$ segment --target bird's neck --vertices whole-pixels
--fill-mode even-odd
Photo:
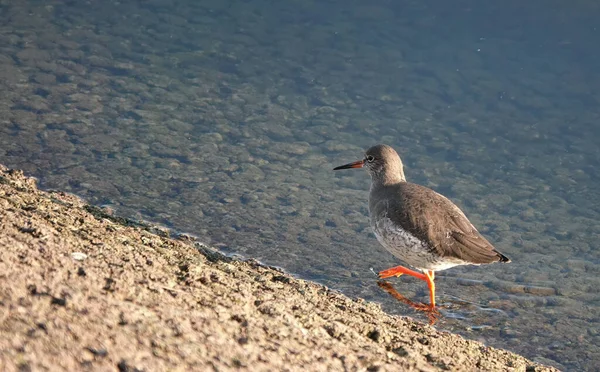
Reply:
[[[401,183],[406,182],[405,176],[402,168],[392,171],[388,170],[377,174],[372,174],[372,187],[376,188],[380,186],[389,186]]]

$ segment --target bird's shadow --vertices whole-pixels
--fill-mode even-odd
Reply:
[[[430,325],[434,325],[441,315],[439,311],[431,306],[423,303],[413,301],[405,297],[401,294],[394,288],[390,282],[383,280],[377,281],[378,286],[397,300],[409,306],[418,311],[421,311],[425,313],[429,320]]]

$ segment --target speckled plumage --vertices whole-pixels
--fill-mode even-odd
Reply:
[[[504,257],[484,238],[468,220],[461,210],[445,197],[425,187],[406,182],[386,186],[375,184],[370,194],[369,208],[371,217],[371,225],[378,240],[389,252],[409,265],[417,269],[438,271],[465,264],[481,264],[502,261]]]
[[[431,247],[423,241],[418,239],[407,231],[397,226],[388,218],[381,218],[379,219],[371,219],[371,226],[379,243],[389,252],[409,265],[420,270],[431,270],[435,271],[444,270],[459,265],[469,264],[462,260],[449,257],[443,258],[435,254]]]

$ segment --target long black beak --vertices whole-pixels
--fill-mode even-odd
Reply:
[[[364,165],[364,160],[359,160],[361,161],[358,161],[350,163],[340,166],[334,168],[333,170],[349,169],[356,168],[362,168]]]

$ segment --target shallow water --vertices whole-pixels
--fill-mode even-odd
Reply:
[[[436,326],[570,370],[599,370],[600,250],[597,243],[600,232],[599,142],[600,54],[597,49],[599,6],[592,2],[398,2],[370,4],[359,1],[239,1],[161,2],[36,2],[0,3],[0,74],[4,97],[0,98],[0,162],[39,177],[41,186],[74,192],[95,203],[116,209],[119,214],[155,221],[192,234],[231,253],[254,257],[350,294],[380,302],[390,312],[420,317],[379,290],[373,272],[399,264],[377,242],[368,228],[367,193],[370,180],[364,171],[331,172],[334,166],[360,159],[365,148],[383,142],[399,150],[409,180],[434,188],[456,202],[497,248],[513,260],[512,264],[456,268],[437,274],[438,296],[445,316]],[[427,302],[427,286],[408,277],[392,281],[403,296]]]

